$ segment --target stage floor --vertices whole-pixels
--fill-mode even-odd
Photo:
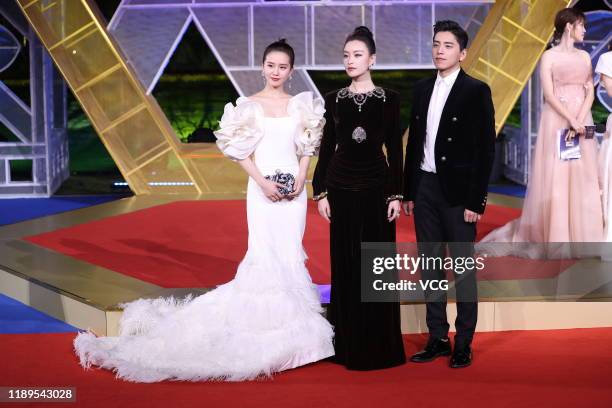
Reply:
[[[227,194],[136,196],[86,208],[19,223],[0,228],[0,281],[3,293],[79,327],[106,326],[99,331],[107,332],[120,316],[119,304],[143,297],[198,295],[231,279],[246,248],[246,222],[244,193]],[[550,300],[550,293],[557,293],[560,277],[538,273],[527,279],[519,266],[516,277],[500,276],[478,282],[481,300],[523,301]],[[310,202],[304,245],[309,256],[308,267],[314,282],[318,284],[323,294],[329,290],[328,226],[317,216],[315,206]],[[561,272],[563,282],[580,282],[580,293],[587,294],[575,300],[601,301],[611,299],[612,288],[594,284],[584,277],[607,274],[608,265],[591,258],[567,264]],[[489,194],[490,206],[479,227],[479,237],[518,215],[522,200],[513,197]],[[403,217],[398,226],[398,242],[414,242],[414,236],[411,218]],[[99,312],[91,324],[88,310]],[[79,305],[80,312],[66,312],[75,305]],[[131,219],[139,219],[138,223],[131,223]],[[499,293],[507,295],[501,300]],[[161,212],[165,208],[172,211]]]

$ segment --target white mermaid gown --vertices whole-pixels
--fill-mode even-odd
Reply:
[[[136,382],[155,382],[165,380],[217,380],[236,381],[252,379],[311,363],[333,355],[333,328],[323,316],[317,288],[312,282],[304,263],[306,258],[302,243],[305,226],[307,197],[305,190],[294,200],[274,203],[267,199],[255,182],[249,178],[247,193],[248,249],[233,280],[195,298],[180,301],[173,299],[141,299],[124,305],[119,337],[97,337],[89,332],[80,333],[74,341],[75,350],[84,368],[94,365],[114,371],[119,378]],[[279,118],[266,118],[259,104],[246,98],[239,98],[236,108],[228,104],[221,122],[221,130],[217,132],[218,144],[223,152],[234,159],[246,158],[254,151],[256,165],[264,175],[274,173],[277,169],[297,175],[298,159],[296,155],[313,153],[320,138],[322,106],[310,93],[301,93],[289,101],[290,116]]]

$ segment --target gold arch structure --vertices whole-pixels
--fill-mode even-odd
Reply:
[[[189,157],[183,157],[181,143],[154,97],[147,95],[131,67],[117,45],[104,29],[104,20],[96,6],[91,0],[18,0],[19,5],[51,56],[132,190],[135,194],[168,193],[200,193],[210,191],[210,187],[197,167]]]
[[[532,74],[553,33],[554,19],[557,11],[570,5],[571,1],[563,0],[503,0],[495,2],[473,42],[463,65],[465,70],[471,75],[488,83],[491,87],[495,111],[496,132],[499,132]]]

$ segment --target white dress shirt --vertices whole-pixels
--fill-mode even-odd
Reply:
[[[423,160],[421,164],[421,169],[428,172],[436,173],[435,155],[434,151],[437,133],[442,112],[449,94],[460,72],[460,68],[458,68],[452,73],[443,77],[438,73],[429,104],[427,116],[426,131],[426,138],[424,148],[424,153]]]

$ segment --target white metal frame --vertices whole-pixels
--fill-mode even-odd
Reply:
[[[329,70],[344,70],[343,64],[316,64],[316,46],[315,37],[316,29],[315,18],[316,12],[334,7],[351,7],[360,6],[362,10],[362,24],[369,25],[376,36],[376,7],[400,4],[405,5],[431,5],[432,26],[435,21],[436,5],[452,4],[469,5],[493,4],[495,0],[401,0],[359,1],[337,1],[333,0],[317,1],[276,1],[270,2],[258,0],[226,3],[228,2],[197,3],[193,0],[189,3],[175,3],[170,0],[166,3],[146,4],[129,4],[128,0],[123,0],[109,23],[108,30],[112,33],[121,22],[121,18],[126,10],[176,9],[180,8],[189,10],[189,14],[185,21],[183,26],[159,67],[153,80],[150,84],[145,84],[148,95],[152,92],[180,41],[189,24],[193,21],[196,26],[212,51],[224,71],[240,95],[245,95],[233,72],[259,72],[259,66],[255,64],[254,35],[254,11],[256,7],[300,7],[304,9],[304,41],[305,64],[296,67],[296,71],[300,71],[303,77],[314,93],[320,95],[307,71],[312,70],[324,71]],[[199,9],[215,9],[218,8],[248,8],[248,56],[246,56],[244,65],[229,65],[224,61],[218,48],[207,33],[206,29],[195,15],[194,10]],[[433,69],[433,63],[421,64],[376,64],[376,70],[422,69]],[[367,7],[371,8],[371,21],[365,21]]]
[[[66,115],[65,103],[66,95],[64,88],[61,98],[65,102],[60,106],[55,106],[56,99],[47,102],[47,92],[54,79],[48,76],[53,70],[50,58],[34,34],[24,32],[16,26],[17,30],[28,39],[30,62],[30,93],[31,105],[29,106],[24,102],[5,84],[0,81],[0,90],[28,119],[25,129],[20,129],[15,124],[15,117],[6,117],[0,113],[0,120],[19,141],[13,142],[0,142],[0,160],[4,163],[0,173],[4,176],[0,180],[0,198],[45,197],[51,196],[68,175],[68,161],[67,142],[65,129],[51,129],[51,119],[49,115],[56,109],[62,109],[65,123]],[[31,180],[17,181],[12,179],[10,163],[15,160],[32,160],[31,175]],[[18,46],[19,51],[26,52],[11,32],[7,30]],[[0,66],[0,71],[6,69],[17,57],[17,52],[8,65]],[[11,23],[13,15],[6,15]]]

